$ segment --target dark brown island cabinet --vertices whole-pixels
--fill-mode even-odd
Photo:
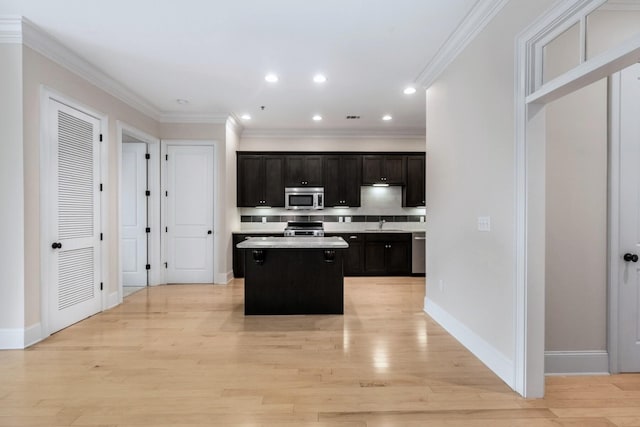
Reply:
[[[349,248],[345,250],[343,255],[344,273],[345,276],[362,276],[364,273],[364,234],[360,233],[326,233],[326,236],[335,236],[343,238],[349,245]]]
[[[397,185],[404,185],[406,180],[405,173],[405,156],[389,154],[390,155],[364,155],[362,160],[363,164],[362,183],[365,185],[382,184]]]
[[[361,183],[362,157],[357,155],[325,155],[324,172],[325,207],[360,207],[361,203]]]
[[[284,192],[284,176],[285,158],[281,155],[239,155],[237,158],[237,207],[258,207],[263,206],[280,207],[284,207],[285,203]]]
[[[285,158],[285,187],[323,187],[323,155],[287,155]]]

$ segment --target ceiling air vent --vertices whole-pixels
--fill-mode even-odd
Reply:
[[[358,115],[348,115],[347,114],[346,119],[351,120],[355,120],[360,119],[360,116]]]

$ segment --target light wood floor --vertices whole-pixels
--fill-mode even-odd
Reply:
[[[242,312],[243,284],[238,280],[227,286],[179,285],[147,288],[127,298],[121,306],[74,325],[26,351],[0,351],[0,425],[5,426],[271,426],[334,427],[447,426],[640,426],[640,376],[548,378],[545,400],[522,400],[423,312],[424,278],[360,278],[345,280],[345,316],[244,317]]]

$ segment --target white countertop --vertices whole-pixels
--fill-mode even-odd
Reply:
[[[339,237],[252,237],[237,244],[236,247],[240,249],[345,249],[349,247],[348,243],[343,239]]]

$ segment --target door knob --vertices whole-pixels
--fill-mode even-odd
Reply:
[[[638,262],[639,258],[638,255],[629,253],[625,253],[623,257],[623,260],[627,262],[634,262],[634,263]]]
[[[62,248],[62,244],[58,242],[55,242],[50,246],[54,249],[60,249]]]

